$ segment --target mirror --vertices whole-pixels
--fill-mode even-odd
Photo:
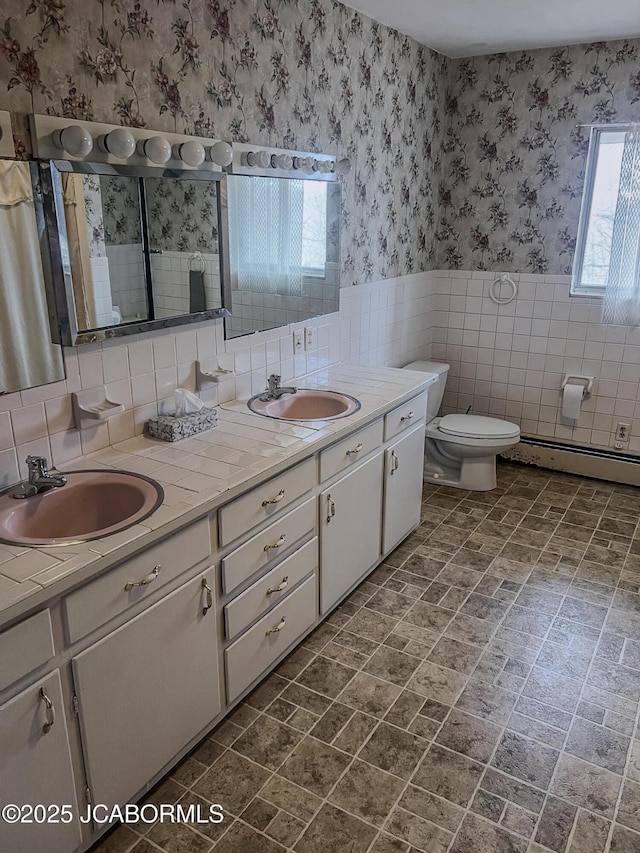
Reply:
[[[233,315],[225,320],[225,337],[231,338],[284,325],[337,311],[339,306],[340,227],[341,196],[339,183],[334,182],[240,175],[229,175],[226,182],[227,193],[226,204],[229,250],[229,293],[225,302]]]
[[[0,160],[0,395],[58,381],[65,379],[61,346],[52,343],[50,318],[46,293],[47,278],[50,272],[46,231],[41,209],[36,203],[37,173],[29,163],[10,160]]]
[[[175,170],[57,161],[43,164],[49,225],[59,249],[60,273],[55,287],[63,343],[76,344],[225,315],[220,281],[219,240],[219,173]]]

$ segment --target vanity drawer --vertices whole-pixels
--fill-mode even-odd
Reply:
[[[320,457],[320,471],[321,481],[324,481],[348,468],[353,466],[381,444],[383,439],[383,423],[380,419],[358,431],[345,439],[321,452]]]
[[[274,563],[282,552],[304,536],[314,531],[316,523],[316,505],[314,499],[310,499],[299,507],[284,516],[225,557],[221,562],[223,592],[227,594],[244,582],[260,569]],[[284,538],[282,545],[277,544]]]
[[[286,507],[310,490],[315,484],[315,461],[313,457],[256,487],[249,492],[226,505],[219,511],[219,526],[220,544],[223,546],[232,542],[262,522],[280,514]]]
[[[38,668],[54,657],[55,652],[51,625],[50,610],[46,609],[12,627],[0,634],[0,691]]]
[[[74,642],[123,612],[190,568],[209,557],[211,552],[208,519],[202,519],[107,572],[65,598],[64,603],[69,641]],[[138,583],[148,578],[148,583],[126,590],[126,584]],[[157,577],[153,577],[155,567],[159,567]]]
[[[417,424],[426,417],[427,405],[427,391],[423,393],[388,413],[384,419],[384,440],[386,441],[402,431]]]
[[[284,598],[306,575],[317,570],[318,562],[318,539],[315,537],[236,597],[224,609],[227,638],[232,639],[278,601]]]
[[[313,625],[317,615],[317,590],[316,577],[312,576],[284,599],[272,610],[241,636],[225,650],[225,656],[227,687],[227,698],[230,703],[274,663],[305,631]]]

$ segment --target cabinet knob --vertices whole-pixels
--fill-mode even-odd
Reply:
[[[136,582],[129,582],[125,585],[124,589],[128,592],[137,587],[148,585],[156,580],[163,565],[159,564],[154,567],[154,569],[147,576],[140,581]]]
[[[271,550],[280,548],[285,542],[286,534],[282,534],[275,543],[271,543],[264,546],[264,551],[268,553]]]
[[[347,456],[355,455],[359,454],[362,450],[364,445],[362,443],[358,443],[355,448],[346,451]]]
[[[391,466],[390,475],[392,475],[398,470],[399,466],[399,461],[395,451],[391,451]]]
[[[288,585],[289,578],[286,575],[282,580],[280,584],[274,588],[269,588],[265,594],[269,596],[273,594],[281,591],[285,589]]]
[[[212,607],[213,603],[213,595],[212,591],[207,582],[206,578],[203,577],[201,583],[202,589],[206,591],[206,606],[203,607],[202,612],[203,616],[207,614]]]
[[[327,523],[330,523],[332,519],[336,514],[335,503],[329,494],[327,497],[328,505]]]
[[[414,416],[414,412],[412,411],[408,411],[410,412],[406,415],[401,417],[401,422],[412,419]]]
[[[262,501],[262,508],[272,504],[276,504],[280,502],[284,498],[285,494],[285,490],[281,489],[279,493],[273,498],[266,500]]]
[[[51,729],[55,722],[55,708],[51,700],[47,694],[44,687],[41,687],[39,693],[40,699],[45,703],[45,708],[46,722],[43,724],[42,729],[43,733],[47,734]]]
[[[267,630],[265,634],[266,637],[279,632],[283,630],[286,625],[286,617],[283,616],[279,623],[273,628]]]

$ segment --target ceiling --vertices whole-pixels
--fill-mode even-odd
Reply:
[[[393,0],[350,0],[345,4],[413,38],[440,53],[452,58],[578,43],[640,37],[640,5],[637,0],[522,0]]]

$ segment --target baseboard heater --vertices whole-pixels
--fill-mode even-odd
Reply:
[[[640,457],[630,454],[569,444],[530,437],[522,437],[518,445],[502,454],[501,458],[520,463],[553,470],[637,486],[640,486]]]

